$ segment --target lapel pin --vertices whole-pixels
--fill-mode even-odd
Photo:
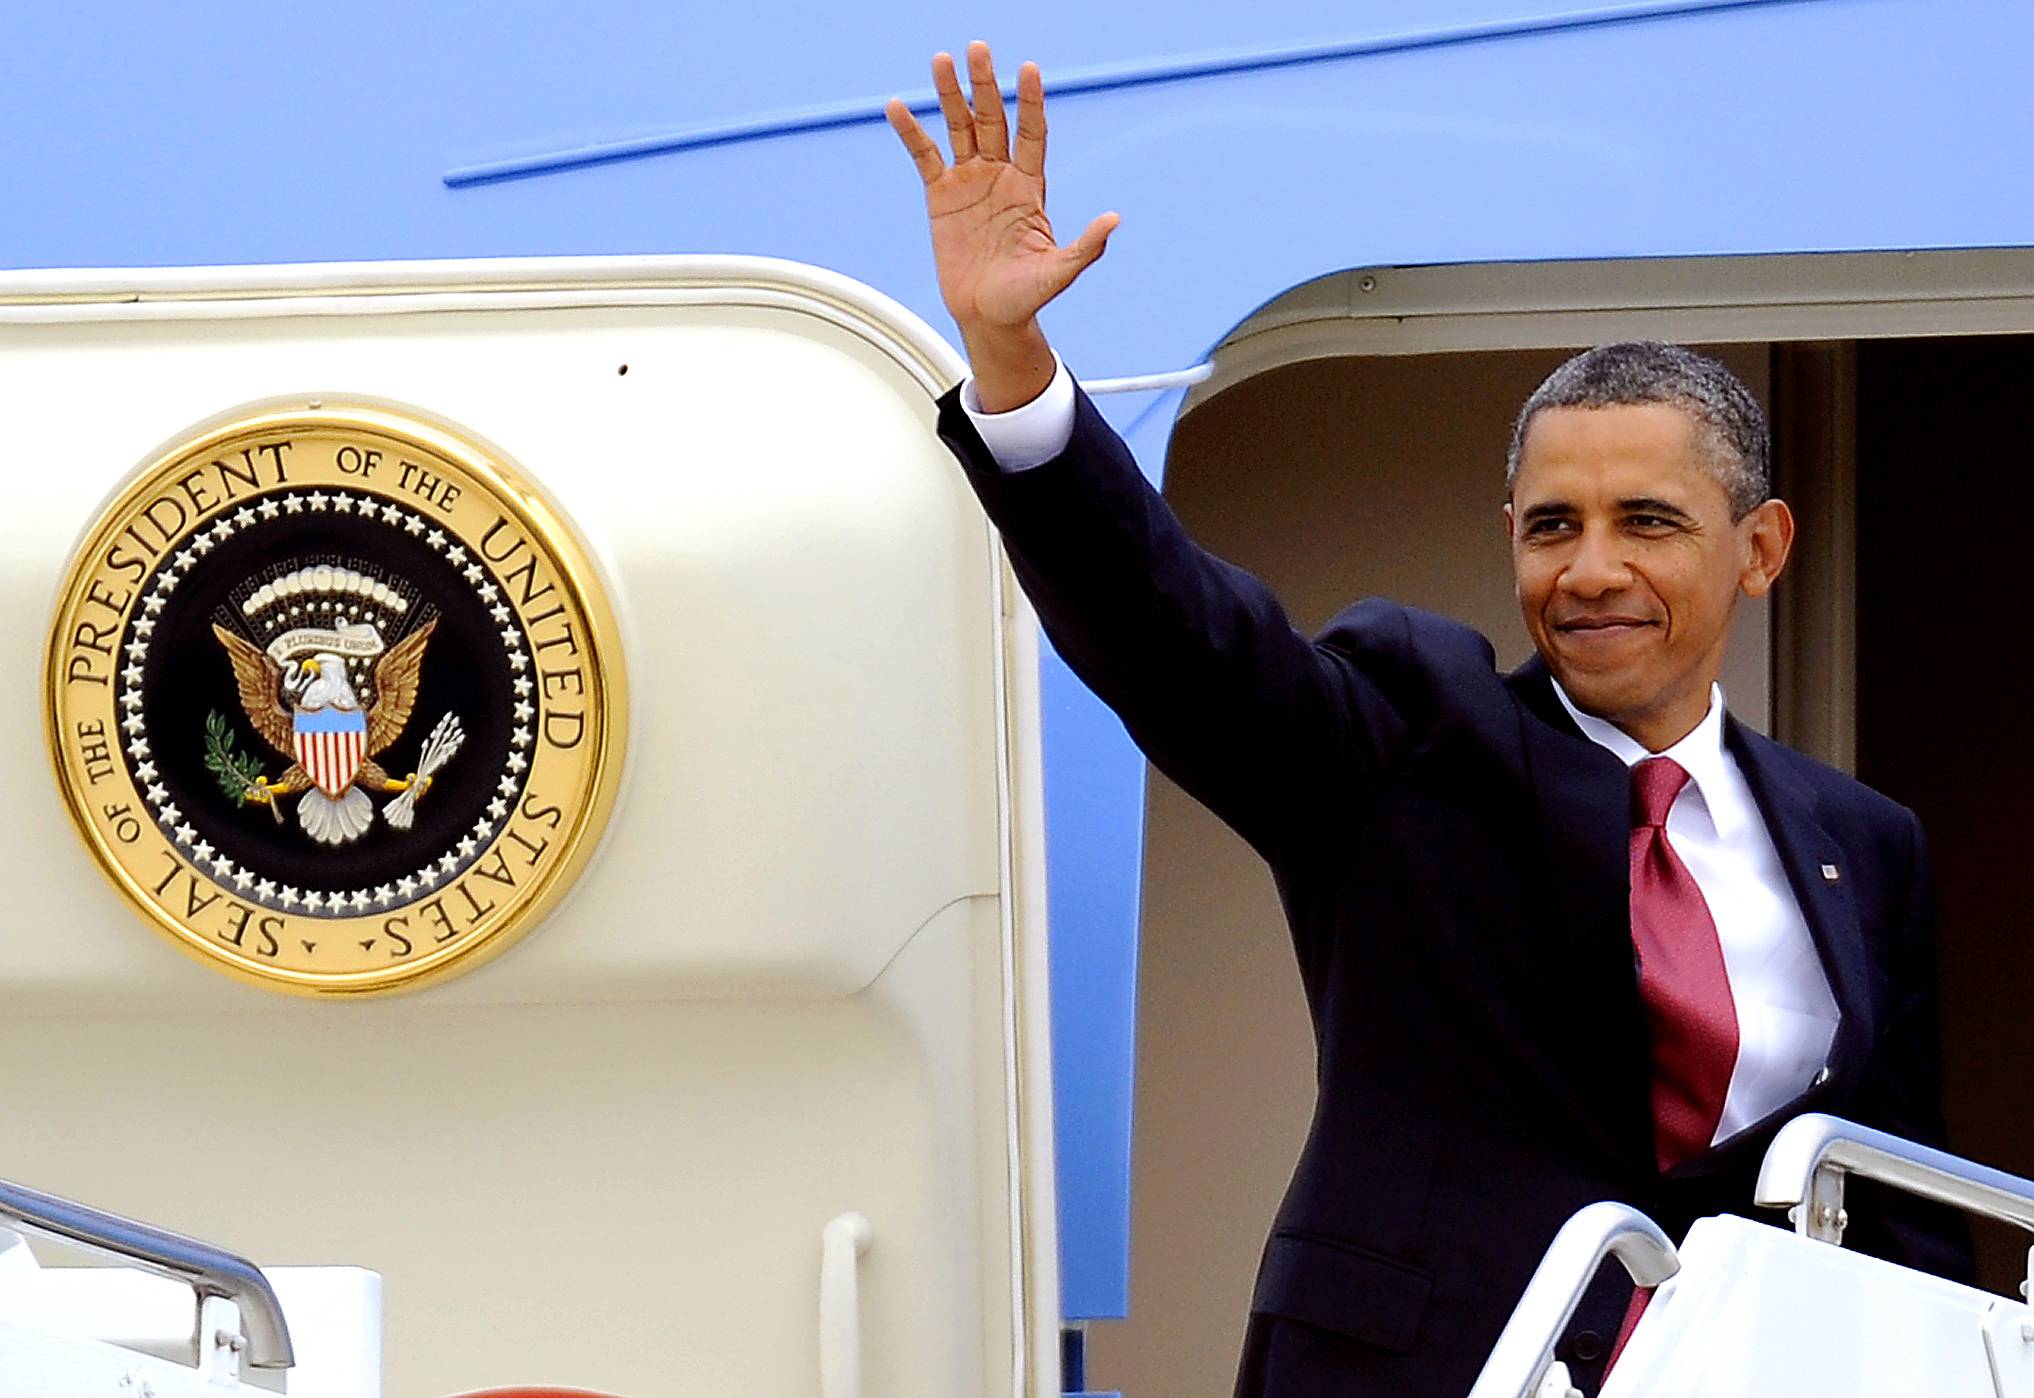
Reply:
[[[1824,879],[1831,883],[1839,882],[1840,876],[1837,866],[1825,862],[1821,867],[1821,873]]]

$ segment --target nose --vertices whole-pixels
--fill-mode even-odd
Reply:
[[[1632,576],[1617,535],[1612,529],[1592,522],[1583,529],[1575,550],[1559,579],[1562,589],[1579,598],[1596,599],[1612,594],[1630,585]]]

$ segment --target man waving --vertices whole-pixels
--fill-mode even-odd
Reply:
[[[952,161],[899,102],[888,113],[923,179],[941,292],[961,331],[973,373],[941,403],[941,425],[1061,655],[1118,714],[1150,759],[1251,843],[1273,869],[1293,938],[1318,1049],[1318,1109],[1258,1271],[1239,1394],[1462,1395],[1548,1242],[1573,1211],[1600,1198],[1632,1202],[1678,1237],[1697,1216],[1749,1208],[1756,1166],[1777,1125],[1804,1110],[1827,1110],[1900,1135],[1940,1144],[1934,956],[1925,847],[1911,812],[1737,723],[1716,682],[1737,598],[1764,596],[1786,565],[1794,521],[1771,492],[1768,435],[1757,402],[1723,366],[1680,347],[1647,343],[1598,347],[1560,367],[1522,406],[1507,467],[1506,525],[1533,661],[1504,676],[1483,636],[1445,619],[1377,600],[1355,603],[1314,638],[1298,634],[1262,583],[1195,546],[1056,358],[1035,317],[1103,252],[1117,219],[1106,213],[1061,247],[1044,213],[1046,122],[1038,69],[1021,68],[1013,140],[986,45],[968,50],[970,99],[947,55],[933,61]],[[1952,1220],[1859,1193],[1852,1244],[1956,1277],[1968,1273],[1968,1247]],[[1581,1370],[1600,1367],[1635,1309],[1626,1287],[1586,1304],[1565,1352]]]

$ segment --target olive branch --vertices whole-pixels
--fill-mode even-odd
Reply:
[[[205,722],[206,748],[204,764],[217,778],[224,793],[243,804],[249,799],[249,793],[264,789],[260,780],[261,764],[254,754],[235,752],[235,738],[224,716],[213,709]],[[261,802],[267,805],[276,823],[281,824],[282,816],[273,798],[269,797]]]

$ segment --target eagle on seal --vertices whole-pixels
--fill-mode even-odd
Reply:
[[[424,651],[438,618],[431,616],[377,659],[373,674],[374,706],[363,713],[342,657],[325,651],[282,662],[236,632],[214,622],[213,632],[229,655],[242,707],[256,731],[291,763],[276,783],[259,776],[243,795],[248,802],[269,803],[299,791],[298,823],[313,840],[335,847],[358,838],[372,826],[375,810],[361,786],[388,793],[416,789],[412,801],[429,789],[431,776],[394,779],[372,759],[400,737],[415,704]]]

